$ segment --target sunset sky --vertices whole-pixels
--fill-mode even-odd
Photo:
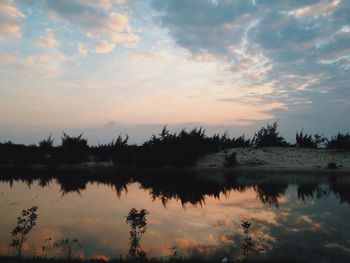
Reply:
[[[103,131],[109,128],[119,131],[131,132],[137,128],[139,140],[153,132],[152,127],[157,128],[165,124],[176,127],[196,124],[221,130],[226,129],[250,133],[254,128],[278,119],[282,131],[292,136],[296,130],[304,129],[309,132],[322,132],[329,135],[350,130],[350,1],[343,0],[114,0],[0,0],[0,140],[17,140],[27,143],[37,140],[39,136],[64,129],[74,131],[96,131],[90,134],[92,141],[102,137]]]

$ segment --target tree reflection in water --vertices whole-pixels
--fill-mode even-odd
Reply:
[[[251,181],[246,180],[247,176],[233,173],[224,173],[220,174],[220,180],[216,180],[216,174],[211,177],[203,176],[199,173],[191,170],[170,170],[166,171],[156,170],[128,171],[111,170],[99,171],[88,170],[84,171],[64,170],[41,170],[19,169],[15,170],[2,168],[1,173],[0,182],[9,183],[12,188],[13,183],[19,181],[24,183],[30,187],[35,181],[43,188],[48,187],[54,179],[60,186],[62,195],[72,192],[80,193],[86,190],[88,184],[100,184],[110,186],[116,193],[119,198],[123,192],[127,192],[129,183],[139,183],[141,188],[148,191],[153,200],[160,200],[165,207],[172,199],[180,202],[184,206],[188,205],[197,206],[203,206],[207,197],[213,197],[218,199],[223,195],[228,195],[231,191],[244,192],[248,189],[252,189],[256,192],[258,200],[265,204],[278,208],[280,204],[279,200],[284,196],[289,185],[297,185],[297,195],[300,200],[326,198],[332,193],[336,196],[340,203],[350,203],[349,181],[340,176],[330,176],[321,184],[313,182],[309,183],[293,181],[293,183],[288,182],[288,180],[280,181],[273,180],[279,175],[267,176],[261,182],[254,177]]]

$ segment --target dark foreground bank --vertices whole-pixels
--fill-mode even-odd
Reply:
[[[192,263],[197,262],[201,263],[232,262],[252,263],[256,262],[261,263],[303,263],[308,261],[300,261],[287,258],[275,259],[246,259],[238,261],[225,261],[225,259],[211,260],[207,260],[198,258],[182,259],[172,259],[174,258],[166,259],[154,259],[134,260],[114,259],[110,260],[102,259],[88,259],[90,260],[74,259],[70,260],[64,259],[60,259],[50,258],[52,259],[44,258],[31,258],[19,259],[15,257],[0,256],[0,262],[23,263],[61,263],[65,262],[70,263],[97,263],[102,262],[100,263],[109,262],[114,263],[135,262],[164,263],[178,263],[176,262],[185,263]]]

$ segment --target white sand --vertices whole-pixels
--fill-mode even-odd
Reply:
[[[350,152],[334,150],[317,149],[297,148],[271,147],[266,148],[261,148],[257,149],[253,148],[240,148],[224,150],[217,153],[207,155],[200,158],[196,164],[196,167],[206,168],[207,167],[219,168],[224,166],[225,159],[226,155],[230,155],[232,152],[236,152],[237,162],[238,160],[238,166],[243,167],[256,167],[264,169],[294,169],[298,170],[307,169],[307,170],[314,169],[327,169],[328,163],[332,162],[336,164],[341,171],[350,171]]]

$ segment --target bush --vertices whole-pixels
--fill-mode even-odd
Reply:
[[[82,138],[83,134],[83,133],[76,137],[72,137],[63,132],[62,142],[61,146],[55,149],[53,157],[54,162],[58,163],[71,164],[86,162],[88,159],[89,147],[87,144],[87,140]]]
[[[225,160],[224,166],[225,165],[227,167],[232,167],[237,165],[238,163],[237,159],[237,155],[236,152],[232,152],[230,155],[226,155]]]
[[[264,147],[270,147],[274,146],[283,147],[289,146],[289,145],[282,136],[279,135],[279,132],[277,132],[277,122],[275,122],[271,125],[267,124],[267,127],[262,127],[259,131],[255,133],[253,140],[253,146],[257,148]]]
[[[120,134],[115,141],[114,138],[111,143],[105,144],[101,144],[96,147],[92,147],[92,152],[94,155],[97,161],[112,161],[116,164],[126,164],[131,162],[130,151],[131,146],[128,145],[128,140],[129,138],[127,134],[124,139]]]
[[[212,152],[218,151],[219,146],[217,140],[213,137],[209,138],[205,135],[205,131],[201,128],[195,128],[189,131],[183,130],[179,133],[170,133],[165,126],[159,136],[153,135],[151,139],[145,142],[140,149],[137,162],[144,165],[163,166],[167,165],[178,166],[187,166],[191,165],[202,155]]]
[[[53,148],[53,144],[54,140],[51,137],[51,133],[47,139],[44,139],[39,142],[39,148],[40,148],[42,152],[47,154],[52,153]]]
[[[245,139],[245,136],[243,135],[237,138],[230,138],[227,133],[225,133],[221,136],[221,138],[219,134],[213,136],[213,141],[215,141],[221,149],[236,148],[246,147],[250,147],[251,145],[252,144],[250,139]]]
[[[22,144],[15,144],[9,141],[9,142],[4,143],[0,143],[0,164],[14,164],[19,166],[23,166],[33,164],[40,163],[42,155],[41,154],[37,146],[34,145],[26,146]]]
[[[126,135],[124,140],[120,134],[117,139],[110,144],[111,148],[111,153],[112,161],[116,164],[122,166],[129,166],[133,163],[132,150],[133,146],[129,146],[128,143],[128,139],[129,139],[128,135]]]
[[[38,147],[34,145],[27,146],[23,145],[17,145],[15,152],[14,159],[14,164],[18,166],[24,166],[28,165],[37,164],[41,162],[42,160],[42,155]]]
[[[327,140],[326,147],[326,148],[331,149],[339,149],[350,150],[350,134],[348,133],[344,134],[338,133],[339,134],[331,138],[331,140]]]
[[[314,148],[318,148],[322,146],[322,144],[327,140],[322,135],[318,134],[311,135],[305,134],[304,135],[302,130],[299,134],[297,131],[296,136],[296,147]]]
[[[0,164],[8,164],[12,162],[14,158],[15,143],[14,145],[11,141],[7,141],[9,142],[0,143]]]
[[[336,163],[332,162],[330,162],[329,164],[328,162],[327,168],[330,169],[337,169],[338,167]]]

